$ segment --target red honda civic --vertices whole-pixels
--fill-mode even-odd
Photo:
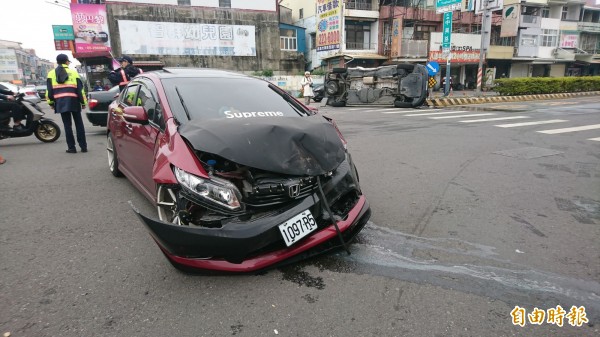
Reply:
[[[134,207],[135,211],[169,261],[177,268],[188,271],[196,269],[235,272],[251,272],[288,263],[336,248],[346,247],[370,218],[370,207],[360,189],[357,171],[341,134],[332,120],[315,113],[276,86],[266,81],[236,73],[203,69],[166,68],[160,71],[144,73],[134,78],[110,106],[107,127],[107,148],[109,169],[114,176],[123,175],[157,207],[157,217],[143,215]]]

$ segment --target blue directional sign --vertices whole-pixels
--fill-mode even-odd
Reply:
[[[440,68],[439,62],[431,61],[427,63],[426,66],[429,76],[434,76],[439,72]]]
[[[451,45],[452,20],[452,12],[445,12],[443,18],[443,26],[442,45],[442,49],[445,50],[449,50]]]

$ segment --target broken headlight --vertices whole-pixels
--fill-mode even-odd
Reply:
[[[228,181],[214,177],[207,179],[201,178],[184,171],[174,166],[175,177],[183,188],[205,201],[227,209],[231,211],[242,210],[241,198],[241,194],[237,188]]]

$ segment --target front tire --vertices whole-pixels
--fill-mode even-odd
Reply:
[[[48,143],[56,141],[60,137],[61,133],[59,126],[55,123],[51,121],[47,120],[42,120],[35,130],[34,133],[37,139],[43,142]]]
[[[116,177],[120,177],[123,175],[118,166],[118,157],[116,149],[114,145],[113,139],[111,134],[109,133],[107,136],[107,155],[108,159],[109,169],[112,175]]]
[[[158,214],[159,219],[164,222],[169,223],[176,225],[183,225],[179,216],[179,212],[177,192],[174,188],[167,185],[159,185],[157,191],[156,201]]]

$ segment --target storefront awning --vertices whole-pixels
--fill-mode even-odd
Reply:
[[[383,60],[388,59],[388,57],[381,55],[373,53],[345,53],[341,54],[337,54],[326,56],[322,58],[324,60],[342,57],[344,57],[344,59],[376,59]]]

